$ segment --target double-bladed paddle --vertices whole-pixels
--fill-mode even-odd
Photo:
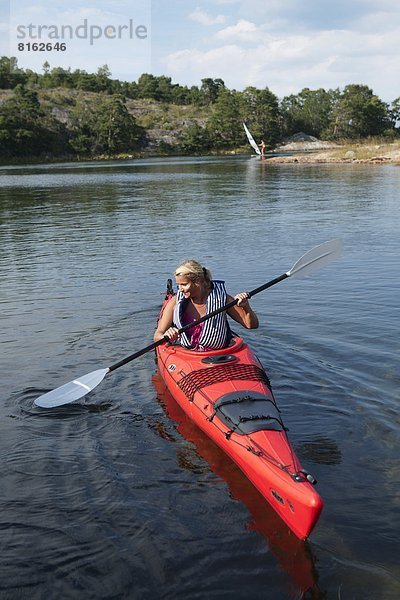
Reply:
[[[73,380],[37,398],[34,402],[36,406],[44,408],[52,408],[74,402],[87,394],[100,384],[107,374],[145,354],[160,345],[170,340],[165,335],[163,338],[130,355],[118,362],[107,368],[96,370]],[[335,259],[341,254],[342,244],[340,240],[330,240],[311,249],[298,259],[289,271],[249,292],[249,298],[289,277],[301,277],[312,274]],[[239,300],[235,299],[224,306],[209,313],[195,321],[179,329],[180,334],[222,312],[236,305]]]

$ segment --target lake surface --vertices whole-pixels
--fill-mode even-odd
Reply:
[[[65,600],[133,599],[324,598],[397,600],[400,596],[400,421],[399,416],[400,232],[400,168],[391,166],[339,165],[267,165],[246,156],[0,167],[0,387],[0,600],[58,598]],[[304,467],[315,476],[326,507],[315,530],[306,544],[297,540],[233,463],[184,416],[172,399],[159,390],[153,354],[148,354],[116,371],[79,404],[46,411],[32,406],[35,397],[92,370],[105,367],[150,344],[167,279],[182,259],[193,257],[202,262],[235,293],[254,288],[286,272],[306,250],[334,237],[344,241],[343,257],[311,277],[287,280],[251,299],[261,323],[259,330],[243,333],[267,369],[292,442]]]

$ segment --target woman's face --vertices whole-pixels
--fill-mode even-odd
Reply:
[[[198,282],[194,282],[189,280],[183,275],[177,275],[175,277],[178,288],[184,295],[185,298],[189,298],[198,293],[199,289]]]

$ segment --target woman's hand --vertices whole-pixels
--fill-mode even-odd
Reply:
[[[164,336],[168,337],[170,341],[175,341],[179,336],[179,331],[177,328],[173,327],[170,327],[165,331]]]
[[[227,311],[231,318],[238,322],[243,326],[248,329],[253,329],[258,328],[259,324],[257,316],[252,309],[249,302],[250,295],[249,292],[241,292],[233,298],[228,295],[227,299],[229,303],[233,300],[237,300],[236,305],[231,308]]]
[[[173,313],[176,302],[176,296],[173,296],[166,305],[159,321],[158,320],[157,328],[154,334],[154,338],[153,338],[155,342],[162,340],[166,336],[172,340],[176,339],[178,336],[176,333],[177,329],[173,327]]]
[[[249,306],[249,301],[248,303],[249,297],[249,293],[247,292],[243,292],[236,295],[235,295],[234,299],[236,299],[238,300],[237,305],[243,308],[248,308]]]

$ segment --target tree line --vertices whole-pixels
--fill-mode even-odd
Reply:
[[[202,107],[206,109],[207,119],[193,119],[182,128],[176,144],[168,150],[175,152],[188,153],[235,149],[246,144],[241,121],[246,121],[254,137],[259,140],[264,139],[267,147],[272,148],[284,139],[300,131],[327,140],[360,139],[372,136],[382,136],[393,139],[400,133],[397,125],[400,118],[400,97],[389,104],[384,102],[367,85],[349,84],[343,90],[303,89],[298,93],[279,99],[268,87],[261,89],[251,86],[240,92],[228,89],[222,79],[203,78],[200,86],[184,86],[173,84],[170,77],[142,74],[134,83],[112,79],[108,65],[101,66],[94,75],[81,70],[53,68],[45,61],[42,74],[20,69],[15,58],[1,57],[0,62],[0,89],[13,91],[13,95],[0,104],[0,157],[5,158],[51,155],[56,156],[72,155],[89,156],[137,151],[146,147],[146,132],[127,109],[127,101],[148,99],[167,105]],[[54,111],[41,105],[38,92],[56,89],[90,91],[91,95],[82,100],[70,100],[67,119],[56,118]]]
[[[172,78],[165,76],[156,76],[146,73],[142,74],[137,81],[129,82],[112,79],[109,67],[105,65],[99,67],[96,73],[88,73],[83,70],[64,69],[60,67],[50,69],[50,64],[46,61],[43,65],[43,73],[36,73],[29,69],[19,69],[16,58],[1,57],[0,62],[0,89],[13,89],[19,84],[38,89],[47,89],[62,88],[110,94],[118,94],[130,99],[153,99],[160,102],[182,105],[206,105],[215,101],[221,89],[225,88],[224,82],[220,79],[203,78],[201,87],[194,86],[190,87],[172,83]]]

